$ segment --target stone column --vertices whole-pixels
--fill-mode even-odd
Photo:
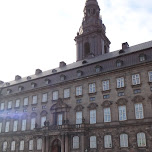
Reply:
[[[81,145],[80,143],[81,147],[81,151],[84,152],[85,148],[84,135],[83,133],[81,136]]]
[[[65,152],[65,137],[64,136],[66,135],[62,135],[61,148],[61,152]]]
[[[42,152],[45,152],[45,137],[46,139],[45,135],[42,140]]]
[[[45,141],[46,144],[45,148],[45,152],[49,152],[49,136],[44,137],[46,138],[46,143]]]
[[[68,152],[68,147],[69,143],[68,139],[68,135],[65,135],[65,152]]]

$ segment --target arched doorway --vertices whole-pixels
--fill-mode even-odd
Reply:
[[[51,150],[52,148],[51,152],[61,152],[61,144],[60,140],[56,139],[57,140],[54,140],[52,144],[52,147]]]

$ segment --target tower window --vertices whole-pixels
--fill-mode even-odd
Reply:
[[[89,55],[90,51],[90,46],[89,42],[86,42],[84,46],[84,51],[85,49],[84,54],[85,57]]]

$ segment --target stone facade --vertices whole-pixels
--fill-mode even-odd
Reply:
[[[36,152],[113,152],[152,152],[152,67],[152,41],[130,47],[127,43],[122,44],[122,49],[109,53],[109,51],[101,51],[103,47],[98,49],[102,52],[92,55],[84,56],[81,54],[81,58],[77,58],[78,62],[68,65],[62,61],[59,66],[61,67],[44,72],[39,69],[37,69],[34,75],[23,78],[17,75],[14,81],[6,83],[0,81],[0,151],[5,151],[9,152],[13,151]],[[96,0],[87,0],[85,10],[95,11],[91,8],[96,8],[98,13],[100,10]],[[96,31],[105,41],[108,48],[110,43],[107,38]],[[77,34],[76,41],[82,36],[85,36],[86,32]],[[85,24],[85,28],[96,28],[94,24],[90,26]],[[124,108],[122,114],[120,108]],[[24,125],[23,120],[27,120]],[[16,120],[18,123],[14,125]],[[15,142],[14,146],[11,142]],[[87,33],[89,38],[90,33]],[[78,118],[77,114],[81,115]],[[32,124],[35,126],[32,128]],[[32,120],[36,121],[33,123]]]

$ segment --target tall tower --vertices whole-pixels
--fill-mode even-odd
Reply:
[[[103,25],[102,20],[100,16],[100,9],[97,0],[86,0],[86,2],[84,10],[84,15],[83,19],[82,24],[76,37],[75,36],[76,45],[77,57],[77,61],[81,60],[98,56],[109,52],[109,48],[110,42],[108,38],[107,38],[105,34],[106,28],[104,24]]]

